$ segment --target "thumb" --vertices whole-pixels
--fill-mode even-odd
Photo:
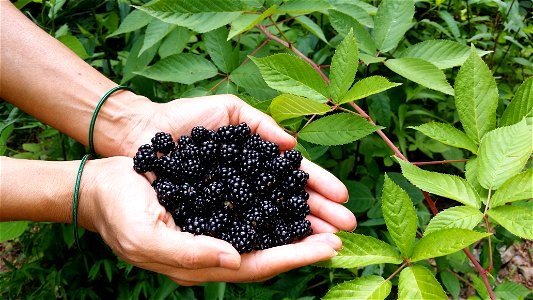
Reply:
[[[215,267],[219,267],[233,269],[239,269],[241,260],[240,255],[233,246],[226,242],[212,237],[200,235],[196,236],[192,234],[184,232],[180,232],[163,226],[162,232],[150,240],[154,247],[150,249],[155,259],[162,264],[170,265],[181,268],[192,269]]]

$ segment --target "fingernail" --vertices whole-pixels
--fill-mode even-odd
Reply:
[[[331,247],[335,249],[337,249],[341,247],[342,246],[342,242],[338,236],[331,234],[327,234],[323,240],[323,241]]]
[[[240,265],[240,256],[238,256],[234,254],[225,253],[221,253],[218,257],[219,259],[219,263],[220,267],[224,268],[235,269],[239,269]]]
[[[337,256],[338,252],[334,250],[333,251],[333,252],[331,256],[332,257],[333,257]]]

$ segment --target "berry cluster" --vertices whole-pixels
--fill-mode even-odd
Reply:
[[[190,136],[181,136],[176,144],[170,134],[159,132],[152,138],[151,143],[141,146],[133,159],[135,171],[140,173],[154,172],[157,178],[152,185],[156,191],[159,202],[171,213],[177,225],[184,231],[199,235],[209,235],[229,242],[241,253],[264,249],[286,244],[304,238],[312,233],[309,220],[304,219],[310,212],[307,202],[309,195],[304,189],[308,179],[308,173],[298,170],[303,156],[297,150],[290,150],[281,155],[277,144],[264,140],[257,134],[252,134],[246,122],[236,126],[230,125],[221,127],[215,131],[199,126],[192,129]]]

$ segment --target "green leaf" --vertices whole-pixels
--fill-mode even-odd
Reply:
[[[398,300],[414,300],[421,299],[419,300],[434,299],[442,299],[447,300],[448,298],[442,287],[438,282],[431,271],[420,265],[415,265],[411,267],[408,267],[401,271],[399,278],[398,291]]]
[[[412,81],[420,84],[428,88],[450,95],[454,95],[454,91],[450,84],[447,81],[444,72],[429,62],[418,58],[401,58],[397,59],[392,59],[385,61],[385,65],[394,72]]]
[[[479,195],[480,199],[484,201],[487,197],[488,193],[488,191],[481,186],[478,179],[478,158],[476,157],[472,157],[466,162],[465,167],[465,177],[467,181],[477,193]]]
[[[307,98],[289,94],[282,94],[273,99],[270,107],[270,111],[272,116],[278,123],[284,120],[306,115],[317,114],[321,115],[331,110],[331,109],[328,105],[321,103],[315,101]]]
[[[478,155],[478,178],[481,185],[485,188],[495,190],[505,181],[511,177],[519,173],[525,165],[533,150],[533,136],[531,132],[531,127],[526,124],[525,119],[520,122],[510,126],[498,128],[492,131],[487,133],[481,142]]]
[[[397,57],[402,58],[408,57],[415,58],[419,58],[427,61],[435,65],[440,69],[446,69],[462,65],[469,56],[471,51],[469,47],[457,42],[446,40],[427,40],[411,46],[400,53]],[[489,51],[477,50],[480,56],[483,56],[491,52]]]
[[[506,203],[528,199],[533,198],[533,168],[530,168],[525,171],[514,176],[505,181],[498,189],[490,200],[490,207],[496,207],[502,205]]]
[[[467,229],[451,228],[443,229],[429,233],[420,239],[414,248],[411,262],[442,256],[456,252],[464,248],[481,239],[490,235],[490,233],[482,233]]]
[[[299,23],[307,30],[323,41],[327,44],[329,44],[329,43],[324,34],[320,26],[316,24],[313,20],[306,16],[299,16],[295,18],[295,21]]]
[[[161,81],[176,82],[184,84],[191,84],[198,81],[216,76],[217,74],[217,69],[210,61],[200,56],[188,53],[180,53],[182,54],[173,55],[159,61],[155,64],[142,71],[136,73],[142,76],[156,80]]]
[[[477,146],[465,133],[460,130],[449,124],[435,122],[431,122],[417,126],[408,127],[416,130],[421,132],[425,135],[442,143],[455,147],[466,149],[470,151],[475,154],[477,153]]]
[[[0,242],[3,242],[8,240],[12,240],[22,235],[28,226],[29,222],[27,221],[13,221],[9,222],[0,222]]]
[[[371,124],[364,118],[348,113],[339,113],[324,117],[312,122],[300,131],[298,137],[309,142],[322,145],[337,145],[346,144],[357,140],[381,128]]]
[[[151,2],[137,8],[147,13],[152,16],[169,23],[189,28],[200,33],[204,33],[216,29],[233,21],[242,14],[242,9],[241,2],[237,0],[197,0],[192,4],[187,0],[158,0],[160,1]]]
[[[397,159],[401,166],[403,175],[412,183],[419,188],[430,193],[458,201],[462,203],[479,209],[481,205],[480,200],[477,194],[466,180],[457,176],[427,171],[419,168],[411,164],[400,159]]]
[[[75,53],[82,59],[86,59],[90,57],[82,43],[75,37],[71,35],[65,35],[57,38],[57,39]]]
[[[498,103],[498,92],[496,84],[491,72],[488,67],[478,55],[476,51],[472,50],[470,55],[458,72],[455,82],[455,91],[456,97],[455,101],[459,118],[466,133],[475,143],[479,143],[484,134],[495,128],[496,118],[496,110]]]
[[[522,83],[516,92],[513,99],[509,105],[508,105],[503,114],[500,121],[500,126],[506,126],[514,124],[520,121],[525,117],[533,117],[533,77],[531,77]]]
[[[442,284],[443,284],[449,293],[450,293],[454,300],[459,298],[459,295],[461,291],[461,285],[458,278],[453,275],[450,271],[441,271],[440,274]]]
[[[456,206],[444,210],[440,212],[434,217],[430,221],[425,230],[424,235],[432,233],[442,229],[455,228],[468,229],[472,229],[478,225],[483,218],[483,214],[477,209],[472,207],[466,206]]]
[[[144,27],[150,23],[153,17],[146,13],[140,10],[133,10],[129,15],[125,17],[117,30],[107,36],[106,38],[113,37],[119,35],[137,30]]]
[[[330,68],[330,83],[329,88],[330,94],[334,102],[338,103],[350,88],[353,82],[358,66],[358,50],[356,41],[351,30],[337,48],[333,56]]]
[[[531,293],[530,289],[518,283],[513,282],[509,281],[505,281],[497,285],[494,291],[495,294],[498,299],[524,299]]]
[[[228,35],[227,40],[229,40],[234,37],[252,28],[259,23],[272,14],[276,11],[276,6],[274,5],[259,15],[253,14],[243,14],[238,17],[230,23],[231,28]]]
[[[533,240],[533,211],[529,207],[525,207],[515,206],[508,205],[494,208],[488,210],[487,213],[491,218],[510,232],[522,238]]]
[[[355,83],[349,91],[345,95],[342,99],[339,104],[342,104],[360,99],[362,99],[372,95],[377,94],[394,87],[401,85],[401,83],[390,82],[387,78],[377,75],[374,76],[366,77]]]
[[[293,55],[285,54],[277,54],[262,58],[251,58],[259,69],[265,82],[272,88],[282,92],[301,96],[323,102],[327,101],[327,87],[321,76],[306,62]]]
[[[376,51],[376,47],[372,38],[369,32],[355,19],[351,16],[341,12],[334,10],[328,11],[330,21],[333,28],[340,34],[346,36],[352,29],[358,43],[358,48],[361,50],[373,55]]]
[[[257,66],[251,63],[247,63],[240,66],[232,72],[230,76],[230,80],[239,86],[244,88],[248,94],[258,99],[263,100],[270,100],[279,94],[277,91],[269,87],[263,79]]]
[[[218,69],[224,73],[228,73],[232,71],[237,66],[238,62],[238,57],[235,56],[231,44],[227,39],[228,35],[228,31],[224,26],[215,30],[205,33],[203,36],[205,43],[206,50],[210,57],[212,61],[218,68]]]
[[[350,299],[357,300],[384,300],[390,293],[392,285],[390,281],[386,280],[379,276],[373,275],[361,277],[356,279],[338,284],[329,290],[327,294],[321,299],[324,300]]]
[[[347,232],[338,232],[337,235],[341,238],[343,245],[342,249],[338,251],[338,255],[332,258],[328,261],[316,263],[319,266],[338,268],[353,268],[383,263],[401,264],[402,260],[398,251],[392,246],[373,237]]]
[[[142,34],[134,43],[131,49],[129,54],[125,65],[123,71],[123,77],[120,84],[123,84],[131,79],[135,76],[135,72],[143,70],[150,62],[154,58],[157,53],[158,48],[159,44],[156,44],[148,50],[141,55],[137,55],[141,49],[144,39]]]
[[[158,50],[158,53],[161,58],[164,58],[174,54],[178,54],[182,52],[189,40],[193,33],[187,28],[178,26],[164,38]]]
[[[397,185],[385,174],[382,198],[382,210],[386,225],[392,239],[402,254],[405,258],[410,257],[413,249],[416,235],[417,225],[417,220],[416,211],[411,200],[406,192]]]
[[[349,201],[343,205],[355,213],[362,213],[367,211],[376,200],[375,199],[373,194],[369,188],[364,184],[360,182],[351,180],[344,180],[343,182],[347,188],[349,193]]]
[[[146,28],[145,35],[143,45],[138,55],[142,55],[144,51],[148,50],[157,43],[158,43],[173,30],[176,28],[176,25],[171,24],[161,21],[157,19],[153,19],[148,25],[147,30]]]
[[[307,0],[290,0],[292,1],[287,1],[277,9],[277,13],[286,13],[296,15],[310,14],[311,13],[317,11],[324,13],[332,7],[327,0],[315,0],[311,1]]]
[[[331,1],[337,11],[347,14],[358,21],[362,25],[370,28],[374,28],[374,21],[371,15],[375,15],[377,8],[370,5],[366,3],[357,1],[349,0],[338,0],[334,1]],[[369,7],[372,11],[368,11]]]
[[[415,9],[413,0],[383,0],[378,7],[377,13],[375,17],[374,38],[377,48],[382,52],[387,52],[395,48],[404,35],[411,26],[414,15]]]

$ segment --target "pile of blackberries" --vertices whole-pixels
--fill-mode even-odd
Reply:
[[[302,158],[301,152],[290,150],[281,155],[278,144],[263,140],[258,134],[252,134],[246,122],[236,126],[230,125],[221,127],[215,131],[199,126],[193,128],[190,136],[181,136],[176,144],[170,134],[159,132],[152,138],[151,143],[141,146],[133,159],[135,171],[139,173],[154,172],[157,178],[152,185],[156,191],[159,202],[171,213],[177,225],[184,231],[199,235],[209,235],[229,242],[241,253],[265,249],[299,240],[311,234],[310,222],[305,219],[310,212],[307,202],[309,195],[304,189],[309,175],[299,169]]]

